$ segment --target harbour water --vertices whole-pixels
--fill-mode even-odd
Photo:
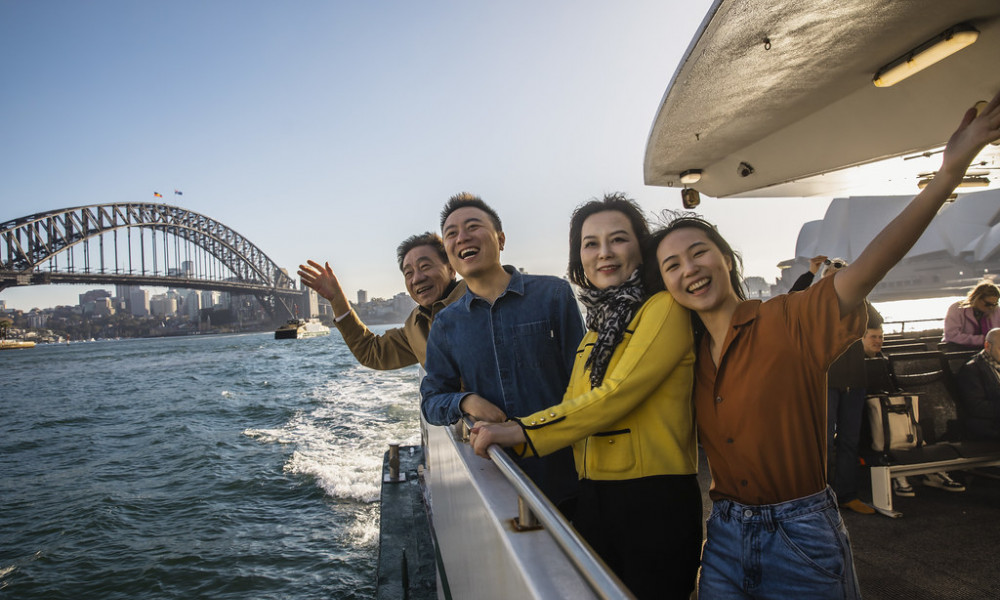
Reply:
[[[418,443],[417,367],[383,373],[359,367],[335,331],[329,336],[305,340],[274,340],[272,334],[128,340],[39,346],[31,350],[0,352],[0,598],[37,599],[122,598],[373,598],[378,534],[378,501],[382,456],[389,442]]]

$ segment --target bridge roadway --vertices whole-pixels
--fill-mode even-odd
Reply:
[[[124,285],[136,286],[143,285],[175,288],[220,291],[238,294],[276,294],[286,298],[296,298],[302,295],[303,290],[274,288],[252,283],[230,280],[211,280],[174,276],[131,274],[33,271],[29,273],[0,269],[0,291],[9,287],[29,285],[66,284]]]

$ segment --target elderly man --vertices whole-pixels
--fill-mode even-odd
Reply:
[[[309,259],[308,265],[300,265],[298,273],[303,282],[331,303],[337,327],[350,350],[361,364],[370,368],[384,370],[396,369],[418,363],[425,365],[427,341],[432,321],[440,310],[465,294],[466,288],[464,282],[457,282],[455,272],[449,263],[440,236],[427,232],[406,238],[397,248],[397,258],[409,295],[418,305],[411,313],[401,328],[388,329],[383,335],[376,335],[369,330],[350,306],[336,276],[328,263],[322,265]]]
[[[961,368],[958,375],[961,405],[963,409],[961,413],[966,436],[975,439],[1000,439],[1000,328],[993,328],[986,334],[983,349]]]

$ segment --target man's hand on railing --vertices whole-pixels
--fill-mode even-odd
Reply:
[[[459,408],[465,414],[471,416],[474,421],[502,422],[507,419],[506,414],[496,405],[478,394],[470,393],[461,400]]]
[[[501,423],[477,421],[470,431],[470,442],[476,454],[487,459],[489,445],[496,444],[503,447],[508,447],[527,442],[523,431],[518,423],[511,421]]]

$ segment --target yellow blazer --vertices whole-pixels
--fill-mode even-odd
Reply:
[[[522,454],[542,456],[572,444],[579,477],[594,480],[623,480],[663,474],[692,474],[697,472],[697,452],[692,397],[694,353],[689,313],[666,292],[660,292],[646,301],[629,324],[622,340],[612,355],[604,380],[598,388],[590,389],[590,370],[583,368],[597,338],[596,332],[588,331],[578,349],[568,389],[560,404],[518,419],[529,441],[520,449]]]

